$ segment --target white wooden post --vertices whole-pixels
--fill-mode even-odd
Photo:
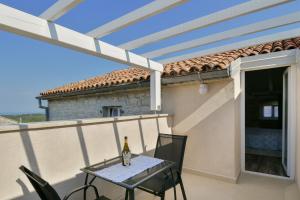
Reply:
[[[230,67],[231,69],[231,76],[234,82],[233,81],[234,85],[234,99],[236,99],[240,96],[241,90],[241,70],[240,72],[241,59],[238,59],[232,62]]]
[[[150,107],[152,111],[160,111],[161,109],[161,74],[159,71],[153,70],[152,72],[151,70],[150,85],[150,101],[151,107]]]
[[[296,64],[299,68],[300,62],[300,50],[298,49],[296,49]]]

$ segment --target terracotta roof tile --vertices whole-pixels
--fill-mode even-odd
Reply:
[[[164,68],[164,72],[162,73],[162,77],[169,77],[174,76],[185,75],[196,72],[202,72],[218,70],[225,69],[229,67],[231,62],[241,57],[251,56],[261,54],[266,54],[272,52],[276,52],[284,50],[288,50],[298,48],[300,48],[300,37],[289,39],[249,47],[217,54],[199,57],[194,58],[176,62],[165,64]],[[41,93],[41,96],[46,96],[56,94],[70,93],[76,91],[80,91],[112,86],[117,85],[132,83],[136,82],[141,81],[149,80],[150,76],[149,71],[136,67],[129,67],[128,69],[118,70],[114,71],[110,73],[85,80],[69,84],[46,91]]]

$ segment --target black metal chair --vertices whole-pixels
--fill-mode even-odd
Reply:
[[[163,134],[159,134],[155,151],[154,156],[156,158],[172,161],[176,163],[175,167],[170,170],[153,177],[148,181],[138,187],[140,189],[160,197],[163,200],[164,200],[166,191],[172,188],[174,189],[174,197],[176,200],[176,184],[180,184],[181,189],[184,200],[187,200],[184,187],[181,177],[182,168],[186,143],[187,139],[187,136],[175,135]]]
[[[25,174],[31,183],[35,190],[38,194],[41,200],[62,200],[59,196],[58,194],[50,184],[34,173],[25,167],[23,166],[22,165],[19,169]],[[68,194],[63,198],[63,200],[67,200],[68,199],[74,194],[77,192],[91,188],[93,189],[95,194],[96,198],[95,200],[109,200],[109,199],[103,196],[100,197],[98,193],[98,191],[96,187],[92,185],[84,185],[84,186],[77,188]]]

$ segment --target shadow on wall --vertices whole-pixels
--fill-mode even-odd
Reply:
[[[113,126],[115,138],[118,150],[119,155],[121,155],[122,149],[121,148],[120,135],[118,130],[117,123],[115,122],[113,122]]]
[[[30,167],[30,169],[34,171],[36,174],[40,175],[40,172],[37,159],[36,158],[36,157],[29,134],[28,129],[28,125],[26,124],[20,124],[19,126],[22,131],[21,130],[20,134],[25,151]]]
[[[146,153],[146,147],[145,143],[143,130],[142,127],[141,120],[140,119],[138,120],[139,130],[141,141],[143,152],[144,153]],[[159,134],[159,131],[158,132]]]
[[[184,168],[199,172],[200,174],[211,175],[223,178],[231,182],[235,182],[239,173],[240,164],[239,160],[240,156],[237,156],[239,152],[239,142],[235,135],[238,131],[235,132],[236,129],[235,124],[235,111],[234,109],[235,103],[233,98],[225,99],[219,104],[203,118],[195,117],[193,126],[190,127],[186,133],[189,137],[188,143],[186,149]],[[197,159],[194,159],[196,155]]]
[[[91,165],[90,164],[87,148],[83,133],[82,126],[82,120],[78,120],[77,123],[78,125],[76,127],[77,133],[79,140],[81,148],[84,161],[85,165],[87,166]]]
[[[191,113],[183,119],[178,122],[173,128],[173,130],[177,133],[186,133],[191,129],[200,123],[211,115],[219,109],[228,102],[233,99],[233,86],[232,82],[229,82],[222,88],[218,90],[207,99],[203,103],[193,110],[193,112]]]
[[[20,186],[24,195],[26,195],[26,196],[30,194],[30,192],[26,185],[21,179],[17,179],[16,181]]]
[[[29,164],[27,167],[43,178],[46,178],[41,175],[41,171],[44,171],[46,169],[40,169],[39,163],[37,159],[36,153],[30,135],[35,130],[31,130],[29,134],[30,127],[26,124],[19,124],[20,134],[21,140],[23,144],[25,153]],[[84,132],[83,126],[98,125],[98,123],[92,124],[87,124],[82,120],[77,120],[76,131],[78,141],[82,155],[82,158],[79,155],[78,158],[82,159],[83,157],[83,161],[86,166],[93,164],[90,158],[91,158],[88,151],[87,142],[85,137],[88,132]],[[65,193],[69,191],[84,184],[84,180],[85,176],[83,173],[80,173],[80,167],[84,166],[78,166],[78,174],[74,174],[72,178],[65,180],[53,185],[53,186],[61,196],[67,194]],[[21,178],[17,177],[16,182],[20,187],[23,195],[12,199],[28,200],[38,199],[36,192],[31,192],[32,188],[26,177],[22,173]],[[136,130],[139,132],[134,133],[136,138],[137,136],[141,142],[142,148],[142,153],[149,154],[153,154],[153,149],[149,149],[147,152],[146,146],[145,135],[146,131],[142,124],[143,119],[137,119],[136,123],[138,127]],[[114,198],[122,197],[123,193],[121,188],[113,186],[107,183],[103,184],[100,180],[96,180],[97,184],[107,192],[104,193],[108,196],[113,196],[120,195]],[[116,142],[116,147],[111,148],[118,148],[118,153],[121,154],[122,148],[121,150],[120,131],[118,125],[118,119],[115,119],[114,122],[109,122],[109,125],[113,127],[113,132]],[[157,130],[158,134],[160,131],[160,125],[158,119],[152,119],[156,121],[155,122]],[[99,127],[100,131],[95,134],[101,134],[101,127],[100,122]],[[47,134],[47,129],[45,129],[45,133],[41,134]],[[172,122],[168,121],[168,126]],[[101,141],[99,141],[99,146],[101,146]],[[17,166],[15,170],[19,170]],[[58,130],[60,128],[53,128]],[[52,153],[55,155],[55,152]]]

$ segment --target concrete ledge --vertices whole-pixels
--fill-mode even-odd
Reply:
[[[61,128],[77,126],[79,125],[82,126],[97,124],[119,122],[137,120],[142,119],[140,120],[158,118],[170,117],[170,115],[168,114],[150,114],[148,115],[123,116],[112,118],[100,118],[78,119],[71,120],[57,121],[39,122],[33,123],[26,123],[7,125],[0,126],[0,134],[25,130],[40,130],[44,129]]]
[[[238,180],[239,176],[235,177],[231,177],[215,174],[209,173],[211,172],[206,172],[193,169],[187,168],[183,168],[183,170],[184,172],[197,175],[209,178],[211,178],[222,181],[236,184]]]

